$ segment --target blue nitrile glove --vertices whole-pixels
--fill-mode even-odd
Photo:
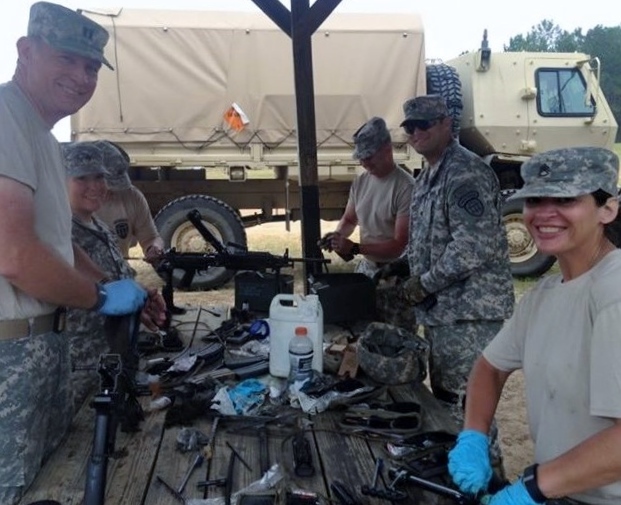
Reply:
[[[101,314],[113,316],[131,314],[139,311],[145,304],[147,297],[147,291],[132,279],[123,279],[121,280],[109,282],[103,285],[99,285],[100,295],[100,299],[103,298],[103,303],[95,309]]]
[[[449,452],[448,459],[448,466],[449,472],[453,480],[460,490],[466,493],[472,494],[476,494],[487,489],[490,480],[492,476],[492,470],[489,455],[489,443],[488,436],[479,431],[471,430],[464,430],[459,434],[455,447]]]
[[[489,496],[485,496],[481,502],[485,505],[539,505],[539,503],[534,501],[528,492],[522,480],[520,479],[511,485],[504,488],[496,494]]]

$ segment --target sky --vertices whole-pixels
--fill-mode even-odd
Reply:
[[[608,0],[591,0],[584,6],[564,0],[523,0],[508,2],[492,0],[342,0],[336,12],[415,12],[421,15],[425,30],[426,58],[448,60],[467,50],[475,50],[479,47],[484,29],[488,30],[489,45],[493,51],[501,51],[513,36],[527,33],[544,19],[548,19],[565,30],[572,31],[576,28],[582,28],[584,33],[596,25],[617,26],[621,24],[621,2]],[[198,10],[242,11],[262,11],[250,0],[56,0],[69,8],[119,8],[169,9]],[[0,83],[9,80],[13,74],[16,58],[15,41],[26,32],[29,8],[33,2],[29,0],[5,0],[0,10]],[[69,141],[68,119],[60,122],[53,131],[60,141]]]

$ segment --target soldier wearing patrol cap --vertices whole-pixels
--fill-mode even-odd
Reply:
[[[403,285],[419,324],[423,325],[426,337],[431,345],[430,364],[430,382],[433,394],[450,409],[456,421],[461,424],[463,417],[463,403],[468,375],[475,360],[512,312],[514,299],[506,235],[502,221],[500,188],[496,175],[478,156],[461,146],[452,134],[452,121],[444,98],[439,95],[425,95],[406,100],[403,107],[405,117],[401,125],[407,134],[410,145],[423,156],[426,163],[420,175],[415,179],[410,210],[410,237],[407,251],[411,277]],[[499,449],[495,443],[495,458],[499,460]]]
[[[323,248],[337,253],[348,260],[359,254],[360,257],[355,270],[371,277],[385,264],[393,261],[402,255],[408,240],[409,209],[413,179],[411,175],[396,165],[394,161],[390,134],[385,121],[379,117],[372,117],[360,127],[353,136],[354,146],[353,157],[359,161],[365,170],[352,183],[345,211],[334,232],[326,234],[319,243]],[[378,298],[380,312],[385,314],[387,308],[392,314],[387,318],[394,322],[395,317],[405,313],[396,306],[392,297],[383,304],[381,294]],[[357,226],[359,227],[360,243],[355,243],[349,238]]]
[[[358,255],[362,255],[363,259],[360,264],[367,263],[364,268],[374,273],[380,265],[398,258],[402,254],[408,239],[408,224],[409,202],[413,179],[408,173],[396,166],[393,157],[391,137],[385,122],[381,117],[373,117],[360,127],[353,136],[354,146],[353,157],[358,160],[365,169],[352,183],[346,209],[335,231],[324,236],[321,245],[346,257]],[[358,225],[360,229],[360,243],[355,243],[348,238]]]
[[[621,384],[619,377],[621,310],[621,253],[607,237],[606,230],[618,213],[617,187],[619,159],[613,152],[603,148],[577,147],[559,149],[535,155],[520,168],[524,186],[512,197],[524,201],[524,220],[539,250],[557,258],[560,272],[540,279],[534,288],[521,298],[513,315],[476,362],[469,381],[466,405],[466,422],[455,447],[449,454],[449,470],[455,483],[463,490],[473,494],[486,489],[491,473],[487,452],[487,433],[505,382],[513,371],[523,369],[530,431],[534,437],[535,449],[534,464],[525,469],[521,478],[486,500],[489,505],[580,504],[612,505],[621,503]]]
[[[0,86],[0,115],[2,122],[0,133],[0,431],[3,435],[0,445],[0,504],[15,504],[34,479],[42,462],[61,441],[72,418],[68,338],[62,334],[64,317],[60,307],[69,306],[93,309],[106,314],[126,314],[138,310],[145,300],[146,292],[131,279],[100,286],[101,273],[82,251],[71,244],[71,216],[65,183],[65,173],[60,147],[50,130],[59,120],[79,110],[93,96],[101,64],[110,66],[103,53],[109,35],[102,27],[80,14],[57,4],[38,2],[31,6],[27,35],[17,40],[18,62],[13,79]]]
[[[120,147],[108,141],[99,141],[95,144],[102,150],[104,157],[105,180],[109,190],[104,203],[97,213],[98,217],[113,231],[121,251],[126,258],[129,254],[129,249],[138,243],[144,253],[146,261],[154,265],[158,263],[164,250],[164,242],[159,233],[155,224],[147,201],[141,191],[133,185],[128,173],[129,167],[129,158],[126,152]]]

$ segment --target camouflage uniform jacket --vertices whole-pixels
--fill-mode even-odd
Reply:
[[[88,255],[104,272],[110,280],[115,280],[134,277],[134,272],[122,255],[112,232],[96,217],[93,221],[93,228],[86,226],[74,217],[72,224],[72,241],[81,247]],[[96,364],[100,352],[109,352],[104,330],[105,317],[95,311],[79,309],[69,309],[67,315],[67,326],[66,331],[70,335],[72,343],[72,356],[75,361],[81,361],[75,365]]]
[[[421,324],[430,326],[452,324],[461,320],[502,320],[512,315],[514,296],[506,235],[502,221],[499,183],[491,168],[477,156],[453,141],[448,147],[438,164],[427,168],[415,179],[411,204],[408,258],[412,277],[418,274],[425,289],[437,296],[437,304],[427,311],[420,306],[415,306],[416,319]]]

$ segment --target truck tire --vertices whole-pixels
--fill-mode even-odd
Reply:
[[[504,203],[502,210],[503,220],[507,235],[511,265],[511,272],[514,277],[536,277],[541,275],[550,269],[555,261],[555,257],[546,255],[539,252],[533,239],[526,227],[523,218],[522,201],[509,201]]]
[[[207,228],[225,245],[233,243],[246,247],[247,243],[246,233],[241,219],[234,209],[224,202],[212,197],[204,195],[189,195],[174,200],[165,205],[155,216],[154,221],[164,241],[166,248],[175,247],[178,252],[215,252],[214,248],[204,240],[200,234],[186,217],[188,212],[193,209],[197,209],[200,213]],[[191,290],[205,290],[218,288],[230,280],[235,272],[219,267],[214,267],[195,275],[190,287]],[[173,284],[176,288],[183,275],[183,271],[174,271]]]
[[[463,107],[463,103],[460,78],[455,68],[445,64],[435,64],[426,66],[426,85],[428,94],[438,94],[445,98],[450,115],[453,119],[452,131],[455,138],[459,136],[461,118]]]

